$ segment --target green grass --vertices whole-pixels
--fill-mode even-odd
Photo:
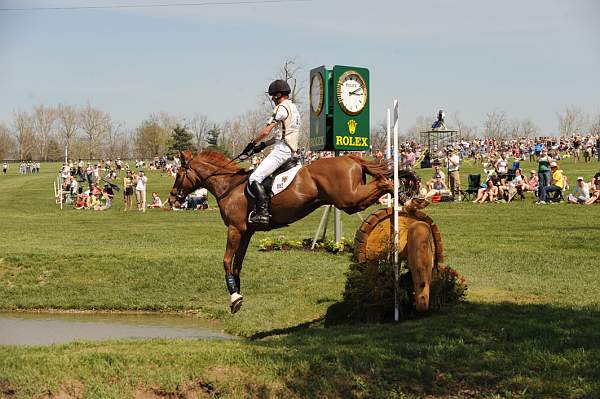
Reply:
[[[287,228],[254,236],[241,277],[245,303],[241,313],[229,315],[222,265],[226,231],[218,212],[123,212],[119,200],[112,209],[103,212],[60,210],[53,202],[51,168],[46,165],[40,175],[0,177],[0,309],[71,309],[197,311],[201,317],[219,320],[224,330],[250,339],[225,342],[175,340],[82,342],[46,347],[0,347],[0,396],[28,397],[64,391],[82,397],[132,397],[135,392],[155,389],[154,393],[203,392],[225,397],[261,396],[302,397],[410,397],[454,395],[468,397],[600,397],[600,283],[598,276],[598,241],[600,206],[534,205],[532,198],[507,204],[435,203],[425,210],[441,228],[446,262],[462,273],[469,283],[468,302],[446,312],[395,325],[328,326],[329,317],[341,299],[349,257],[300,251],[262,253],[257,248],[260,237],[282,235],[295,240],[313,235],[320,217],[320,211]],[[572,185],[577,175],[592,176],[600,164],[561,162]],[[164,198],[173,181],[149,171],[149,191],[157,191]],[[344,233],[352,237],[361,220],[357,215],[344,215]],[[480,170],[466,163],[461,170],[464,186],[468,173]]]

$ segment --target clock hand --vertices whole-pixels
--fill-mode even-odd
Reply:
[[[350,91],[349,95],[362,95],[362,93],[358,93],[355,91],[351,92]]]
[[[358,91],[362,89],[362,87],[360,87],[355,90],[349,93],[352,94],[357,94]],[[358,95],[360,95],[359,93]]]

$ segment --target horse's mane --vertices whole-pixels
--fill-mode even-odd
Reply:
[[[209,150],[204,150],[198,154],[196,158],[197,160],[211,164],[229,172],[236,173],[244,170],[235,162],[231,162],[231,160],[221,152],[217,151]]]

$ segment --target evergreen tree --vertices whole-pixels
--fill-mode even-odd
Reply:
[[[207,137],[208,149],[221,152],[230,157],[231,156],[225,146],[219,143],[222,132],[221,128],[215,124],[207,133]]]
[[[217,149],[218,146],[219,148],[219,138],[221,134],[221,130],[218,125],[213,125],[213,127],[208,131],[207,144],[208,142],[210,148],[213,149]]]
[[[171,152],[176,153],[193,148],[192,140],[193,138],[192,134],[187,131],[185,127],[183,127],[178,124],[173,130],[171,139],[172,143],[170,147]]]

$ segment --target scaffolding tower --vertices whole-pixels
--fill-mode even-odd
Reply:
[[[461,139],[460,134],[457,130],[435,129],[420,132],[420,144],[425,147],[431,152],[435,150],[438,151],[452,147],[460,143]]]

